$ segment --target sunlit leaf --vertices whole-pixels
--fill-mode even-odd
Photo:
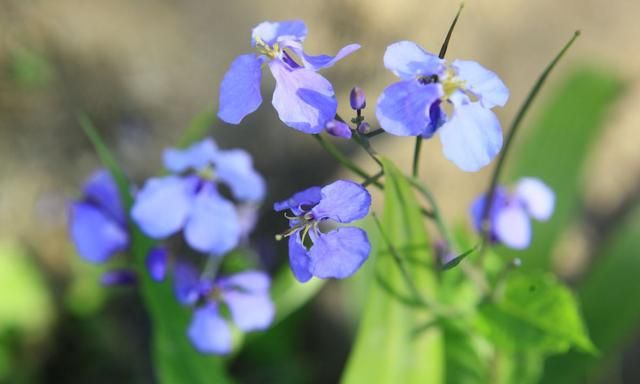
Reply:
[[[434,317],[427,311],[406,305],[373,280],[369,285],[364,311],[343,379],[343,383],[442,383],[444,374],[442,333],[438,327],[432,327],[416,335],[413,331]],[[421,260],[427,263],[434,263],[419,205],[409,183],[390,161],[383,159],[385,174],[385,200],[381,224],[391,244],[404,260]],[[375,279],[378,273],[385,278],[386,282],[404,297],[413,295],[407,288],[397,265],[389,250],[389,246],[370,229],[369,234],[373,244],[372,255],[368,265],[369,279]],[[433,268],[409,268],[412,279],[420,292],[425,296],[436,297],[436,289]]]

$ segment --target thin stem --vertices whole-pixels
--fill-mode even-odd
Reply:
[[[207,280],[213,280],[217,273],[219,267],[223,258],[218,256],[209,255],[201,276],[202,279]]]
[[[496,188],[505,162],[506,157],[512,145],[513,138],[514,138],[526,113],[549,75],[556,65],[580,34],[580,31],[576,31],[572,37],[565,45],[552,61],[548,65],[537,80],[518,112],[512,123],[505,141],[504,147],[499,157],[490,182],[486,195],[487,197],[482,214],[482,223],[483,221],[482,232],[483,244],[487,243],[489,231],[488,217],[492,207]],[[482,261],[482,256],[485,252],[481,252],[480,261]]]
[[[337,160],[341,164],[350,170],[366,180],[372,179],[372,177],[359,167],[350,160],[337,149],[334,145],[327,141],[319,134],[314,134],[313,136],[329,154]],[[383,189],[383,185],[377,181],[373,181],[372,184],[381,189]]]
[[[374,137],[380,134],[385,133],[385,132],[383,129],[379,128],[375,130],[364,134],[365,137],[370,138]]]
[[[452,238],[449,233],[447,228],[443,220],[437,203],[432,193],[429,188],[425,185],[417,178],[413,177],[414,178],[408,178],[409,182],[427,199],[432,208],[433,219],[436,224],[441,235],[446,243],[450,247],[452,243]]]
[[[444,309],[440,304],[424,296],[415,284],[411,275],[404,261],[389,240],[376,214],[372,212],[372,216],[381,235],[382,239],[401,273],[402,277],[408,288],[418,301],[422,305],[431,309],[438,315],[444,315],[448,310]]]
[[[443,59],[445,57],[451,37],[458,20],[462,10],[464,7],[464,3],[463,1],[460,5],[455,17],[451,24],[444,41],[441,47],[439,54],[439,58]]]
[[[413,157],[412,171],[412,175],[414,178],[418,176],[419,166],[419,161],[422,143],[423,138],[421,137],[423,136],[417,136],[415,142]]]
[[[366,187],[371,184],[375,182],[381,178],[384,174],[384,172],[383,171],[379,171],[378,173],[363,181],[361,184],[364,187]]]

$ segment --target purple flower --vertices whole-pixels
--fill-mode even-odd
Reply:
[[[464,171],[476,171],[489,164],[502,147],[502,132],[499,120],[490,109],[496,106],[504,106],[509,96],[509,91],[497,75],[472,61],[456,60],[449,65],[442,59],[426,51],[415,43],[408,41],[400,41],[387,47],[384,57],[384,65],[401,79],[384,90],[378,100],[376,115],[382,128],[389,133],[401,136],[422,136],[429,139],[439,130],[445,156]],[[444,107],[451,104],[453,111],[449,118]]]
[[[356,227],[340,227],[323,234],[318,227],[320,223],[326,220],[332,220],[339,223],[349,223],[367,216],[371,203],[371,197],[367,190],[360,185],[351,181],[339,180],[324,187],[313,187],[297,193],[287,200],[275,203],[273,208],[278,212],[290,209],[292,216],[286,216],[290,221],[290,229],[280,236],[289,237],[289,256],[290,266],[296,278],[301,282],[306,282],[313,276],[321,278],[346,278],[355,273],[368,257],[370,252],[370,245],[366,232]]]
[[[129,245],[129,236],[126,225],[125,213],[115,181],[109,172],[103,169],[94,173],[84,185],[84,197],[79,201],[73,202],[71,205],[69,226],[71,238],[76,247],[78,254],[86,260],[95,263],[101,263],[108,260],[117,253],[126,250]]]
[[[226,354],[232,351],[232,335],[229,321],[221,314],[221,308],[226,307],[229,312],[231,322],[239,329],[244,332],[263,330],[269,327],[273,320],[276,311],[269,295],[270,280],[267,274],[257,271],[247,271],[229,276],[221,277],[213,281],[201,278],[198,273],[192,266],[185,264],[177,264],[175,274],[175,290],[179,301],[186,305],[196,305],[191,323],[188,328],[187,333],[191,342],[197,350],[203,353]]]
[[[236,58],[221,82],[218,116],[224,121],[233,124],[238,124],[247,115],[255,111],[262,102],[260,87],[263,63],[267,65],[276,81],[272,102],[281,120],[287,125],[302,132],[315,134],[323,130],[327,122],[334,117],[337,109],[337,103],[332,85],[315,71],[331,66],[344,57],[359,49],[359,45],[351,44],[341,49],[335,57],[327,55],[311,56],[303,52],[302,44],[307,34],[307,29],[303,21],[293,21],[280,22],[264,22],[256,26],[252,32],[252,45],[258,53],[245,54]]]
[[[337,120],[329,120],[326,125],[326,129],[327,133],[333,136],[348,139],[352,138],[352,133],[351,129],[348,124]]]
[[[555,202],[555,196],[552,190],[539,179],[528,177],[520,179],[514,191],[511,193],[501,186],[496,189],[489,217],[489,236],[492,241],[501,243],[508,247],[516,249],[524,249],[528,247],[531,241],[531,227],[530,218],[542,221],[548,220],[553,213]],[[484,195],[477,198],[471,206],[470,212],[474,227],[480,233],[482,226],[482,216],[486,200]]]
[[[233,249],[249,229],[250,219],[244,211],[239,213],[239,209],[234,205],[234,201],[244,208],[255,205],[265,196],[265,184],[263,178],[254,170],[250,155],[241,149],[219,150],[211,139],[205,139],[184,150],[176,149],[167,149],[164,153],[164,165],[173,175],[149,179],[136,196],[131,212],[132,218],[148,236],[157,239],[165,238],[182,230],[186,241],[193,249],[216,255],[221,255]],[[219,184],[224,184],[229,190],[233,201],[223,195],[219,188]]]
[[[356,111],[364,109],[366,106],[366,97],[364,92],[361,87],[355,86],[350,93],[350,105],[352,109]]]

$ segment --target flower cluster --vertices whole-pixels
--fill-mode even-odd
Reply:
[[[292,271],[299,281],[306,282],[313,276],[321,278],[346,278],[355,273],[368,257],[371,249],[366,232],[358,227],[342,227],[323,233],[319,228],[319,224],[327,219],[340,223],[349,223],[367,216],[371,203],[371,197],[368,191],[359,184],[345,180],[339,180],[324,187],[313,187],[297,193],[288,199],[274,204],[274,209],[278,212],[288,210],[292,216],[285,215],[289,220],[290,229],[279,237],[289,237],[289,258]]]
[[[94,174],[85,185],[83,198],[71,205],[70,232],[79,254],[88,261],[103,262],[110,260],[116,253],[127,251],[130,245],[129,226],[134,223],[148,236],[154,239],[163,240],[182,231],[186,243],[191,249],[206,255],[208,264],[220,265],[224,254],[239,246],[252,230],[256,220],[258,207],[265,195],[265,184],[263,178],[253,167],[251,157],[243,150],[220,150],[212,139],[206,139],[183,150],[171,148],[164,151],[164,164],[170,175],[149,179],[135,197],[130,213],[131,223],[123,206],[116,183],[109,172],[102,170]],[[266,329],[273,320],[274,308],[269,295],[270,282],[267,273],[251,270],[228,276],[201,274],[193,265],[174,259],[174,282],[177,301],[194,309],[194,315],[187,331],[188,336],[195,348],[204,353],[226,354],[232,350],[231,329],[220,308],[227,308],[236,327],[245,332]],[[171,264],[167,246],[156,246],[149,251],[145,259],[147,272],[153,280],[162,281],[167,273]],[[108,271],[101,280],[107,285],[136,283],[137,277],[132,269],[125,268]]]
[[[456,60],[447,66],[445,60],[428,52],[415,43],[408,41],[401,41],[388,46],[384,56],[384,65],[402,80],[387,87],[378,99],[376,115],[383,129],[393,135],[432,137],[439,129],[444,155],[464,171],[476,171],[488,164],[502,148],[502,131],[499,121],[491,109],[496,106],[505,106],[510,92],[497,75],[473,61]],[[453,112],[449,118],[444,108],[445,103],[453,106]]]
[[[539,179],[527,177],[521,179],[517,184],[513,192],[509,192],[503,187],[497,187],[494,194],[490,212],[488,212],[488,234],[491,241],[503,244],[508,247],[516,249],[526,249],[530,244],[532,235],[530,218],[542,221],[548,220],[552,215],[555,204],[555,196],[552,190]],[[488,198],[484,195],[477,198],[473,203],[470,209],[471,218],[475,228],[478,232],[482,231],[483,215]]]

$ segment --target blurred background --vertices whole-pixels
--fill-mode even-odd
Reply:
[[[66,233],[67,203],[79,195],[81,183],[100,163],[76,120],[78,112],[89,114],[131,179],[139,183],[159,169],[162,149],[176,143],[196,114],[216,109],[219,82],[235,56],[250,51],[250,28],[264,20],[304,19],[309,28],[306,52],[332,54],[347,43],[358,42],[363,48],[323,74],[334,83],[342,116],[349,116],[348,95],[351,86],[360,85],[369,97],[365,117],[373,117],[373,107],[381,90],[395,78],[381,65],[385,46],[400,39],[414,40],[436,53],[459,4],[455,1],[436,0],[218,1],[190,0],[89,1],[59,0],[0,0],[0,383],[153,383],[148,351],[148,321],[134,291],[105,289],[98,285],[101,268],[79,261]],[[577,289],[592,337],[603,353],[596,358],[572,355],[548,359],[543,382],[638,383],[640,350],[640,282],[634,276],[640,269],[640,114],[640,54],[638,50],[640,2],[625,0],[538,0],[469,0],[449,46],[448,58],[474,59],[498,73],[511,90],[511,101],[499,113],[505,129],[540,72],[577,28],[583,34],[552,75],[530,113],[513,152],[507,182],[522,174],[541,177],[558,191],[558,211],[550,226],[536,228],[536,242],[530,251],[518,254],[527,266],[552,269]],[[230,368],[240,382],[336,383],[347,359],[358,314],[344,294],[345,287],[331,282],[306,307],[264,335],[255,337]],[[273,271],[286,260],[281,244],[271,244],[274,231],[284,223],[268,207],[299,189],[329,181],[339,176],[339,166],[309,137],[281,125],[269,102],[274,83],[265,75],[263,107],[235,127],[211,118],[209,132],[222,147],[243,147],[253,154],[256,165],[268,181],[269,193],[254,240],[262,246],[265,267]],[[468,225],[466,215],[470,201],[487,186],[491,166],[476,174],[463,173],[443,158],[437,137],[423,146],[422,176],[433,189],[450,225]],[[377,150],[409,168],[414,140],[380,137],[372,140]],[[336,143],[367,169],[376,170],[367,157],[349,143]],[[569,365],[576,368],[570,374],[560,369]]]

